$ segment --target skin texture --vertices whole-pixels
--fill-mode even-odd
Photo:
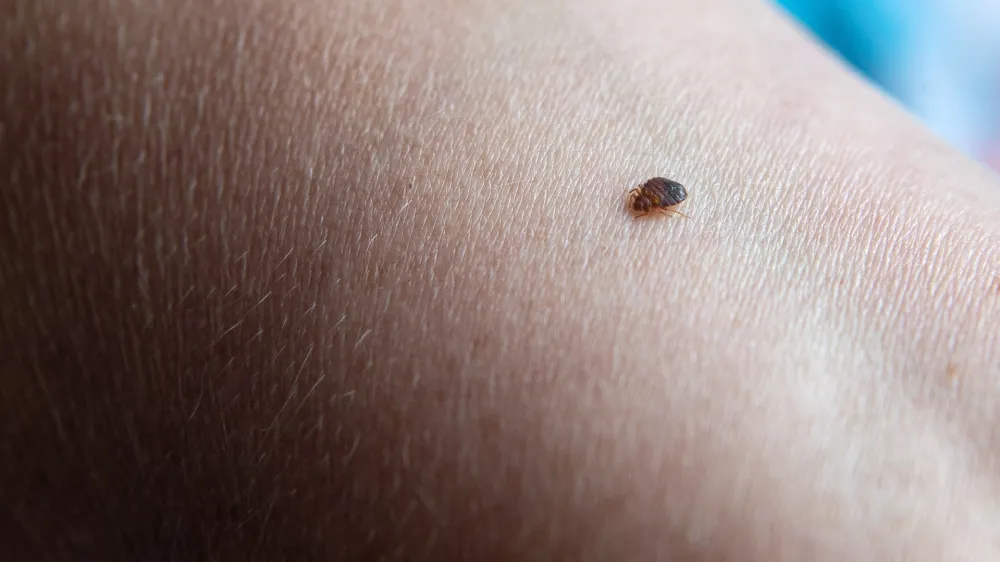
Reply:
[[[14,1],[0,7],[0,453],[0,558],[5,560],[156,559],[361,560],[1000,560],[1000,386],[1000,182],[949,148],[810,42],[767,5],[743,0],[350,2],[254,0]],[[653,215],[634,221],[624,210],[624,190],[659,174],[688,186],[687,220]]]

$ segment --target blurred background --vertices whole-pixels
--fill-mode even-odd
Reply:
[[[774,0],[815,35],[871,81],[898,100],[954,146],[1000,172],[1000,0]]]

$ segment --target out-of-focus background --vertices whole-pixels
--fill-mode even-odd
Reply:
[[[960,150],[1000,172],[1000,0],[774,0],[861,73],[907,107],[930,127]]]

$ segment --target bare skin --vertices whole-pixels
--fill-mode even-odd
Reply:
[[[133,2],[23,0],[0,10],[0,333],[0,558],[7,560],[155,559],[362,560],[1000,560],[1000,386],[1000,182],[936,138],[810,43],[766,4],[733,0],[534,2],[273,1]],[[654,215],[634,222],[622,208],[622,187],[664,174],[688,186],[687,221]]]

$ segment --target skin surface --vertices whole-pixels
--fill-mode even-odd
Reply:
[[[0,7],[0,512],[0,560],[817,560],[1000,561],[1000,181],[948,147],[822,51],[766,4],[743,0],[332,2],[324,0],[14,1]],[[686,219],[651,215],[635,221],[624,210],[624,190],[659,174],[687,185]]]

